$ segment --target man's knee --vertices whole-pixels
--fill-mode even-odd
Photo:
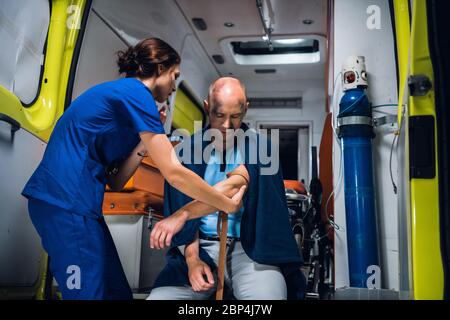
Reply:
[[[152,290],[150,294],[147,298],[147,300],[206,300],[210,296],[210,292],[194,292],[191,287],[185,286],[169,286],[165,287],[159,287]]]
[[[183,288],[171,287],[159,287],[153,289],[150,294],[147,298],[147,300],[178,300],[189,299],[187,292],[184,292]]]
[[[241,300],[287,300],[287,289],[285,280],[278,268],[275,270],[258,271],[244,281],[239,281],[237,284],[233,283],[233,292],[236,299]]]
[[[245,290],[238,290],[234,292],[234,294],[237,300],[287,300],[287,291],[285,285],[279,285],[272,287],[266,285],[262,286],[256,286],[256,285],[252,288],[248,288]]]

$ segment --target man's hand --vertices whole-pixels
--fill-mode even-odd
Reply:
[[[181,210],[162,220],[156,223],[150,235],[150,248],[162,249],[170,246],[172,237],[182,229],[186,222],[188,217],[188,212],[185,210]]]
[[[170,216],[156,223],[150,235],[150,248],[155,249],[163,249],[166,247],[170,246],[173,236],[181,230],[184,226],[186,222],[189,218],[196,218],[197,216],[192,214],[190,210],[185,206]],[[242,198],[245,192],[246,186],[242,186],[238,192],[232,197],[232,200],[235,204],[236,208],[232,213],[239,211],[242,206]]]
[[[168,109],[168,105],[166,105],[162,107],[159,111],[160,121],[163,123],[161,124],[165,124],[167,117],[167,110],[165,109]]]
[[[189,280],[193,290],[197,292],[202,291],[206,291],[212,289],[214,286],[214,280],[213,275],[209,266],[198,258],[194,258],[188,261],[187,259]],[[206,276],[207,281],[203,278]]]

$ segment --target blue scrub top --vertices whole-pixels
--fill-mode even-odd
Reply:
[[[26,185],[22,193],[25,197],[41,200],[75,213],[96,218],[102,216],[102,205],[106,182],[106,168],[113,163],[125,160],[140,141],[139,133],[145,131],[164,135],[164,129],[160,119],[156,104],[150,90],[140,81],[134,78],[124,78],[100,84],[88,90],[76,99],[65,112],[56,125],[51,136],[42,161]]]

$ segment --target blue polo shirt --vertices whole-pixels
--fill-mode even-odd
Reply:
[[[151,92],[142,82],[134,78],[124,78],[94,86],[74,100],[57,123],[52,133],[42,160],[26,185],[22,193],[25,197],[38,199],[75,213],[92,217],[98,217],[102,215],[102,205],[106,182],[106,168],[113,163],[125,160],[140,141],[139,133],[145,131],[164,135],[164,129],[159,117],[157,107]]]
[[[221,173],[220,166],[221,161],[220,157],[220,153],[216,153],[213,149],[205,171],[204,179],[208,184],[212,186],[226,179],[226,174],[231,172],[243,163],[241,156],[237,148],[235,147],[234,152],[226,152],[226,161],[225,170]],[[201,223],[199,227],[200,236],[214,237],[218,236],[217,231],[218,212],[216,212],[201,218]],[[240,230],[242,215],[244,211],[244,206],[238,212],[228,215],[228,237],[240,237]]]

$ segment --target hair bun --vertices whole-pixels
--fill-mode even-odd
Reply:
[[[133,48],[132,47],[130,48],[124,52],[125,51],[119,51],[118,54],[118,59],[117,63],[119,67],[119,73],[125,73],[128,75],[134,75],[138,72],[139,68],[139,63],[137,59],[137,55]]]
[[[132,50],[129,54],[129,57],[130,61],[133,61],[137,63],[136,58],[137,57],[136,53]]]

